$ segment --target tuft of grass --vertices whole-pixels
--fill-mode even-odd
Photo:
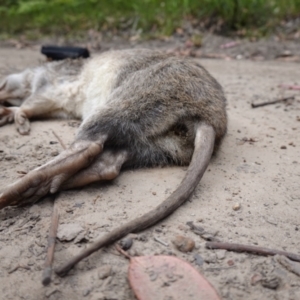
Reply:
[[[41,34],[50,34],[54,35],[71,34],[75,32],[81,32],[91,28],[97,30],[114,29],[119,30],[138,31],[145,34],[157,33],[170,36],[177,27],[181,26],[182,20],[187,18],[202,21],[212,20],[214,22],[221,22],[225,29],[233,31],[244,29],[260,29],[265,30],[273,27],[281,21],[285,19],[300,17],[300,0],[162,0],[112,0],[108,1],[86,0],[2,0],[0,6],[0,26],[2,34],[10,35],[21,34],[35,31]]]

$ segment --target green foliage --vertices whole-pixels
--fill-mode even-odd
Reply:
[[[0,0],[0,26],[2,33],[15,34],[31,31],[36,31],[43,34],[68,34],[86,30],[92,28],[98,30],[108,28],[135,29],[140,29],[144,34],[154,31],[164,34],[171,34],[177,26],[180,26],[183,19],[189,17],[205,20],[210,19],[222,21],[227,29],[234,30],[245,28],[249,29],[269,27],[274,25],[283,19],[300,16],[300,0],[163,0],[109,0],[16,0]]]

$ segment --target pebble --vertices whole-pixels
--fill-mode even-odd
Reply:
[[[92,288],[87,288],[89,289],[85,289],[82,294],[85,298],[87,296],[91,293],[92,289]]]
[[[232,208],[234,211],[240,210],[241,206],[240,203],[235,203]]]
[[[228,260],[227,263],[229,266],[233,266],[235,264],[233,260]]]
[[[194,263],[199,266],[202,266],[204,263],[204,259],[197,253],[196,253],[193,258],[194,258]]]
[[[137,235],[136,239],[139,241],[146,242],[148,241],[147,235],[145,234],[141,234]]]
[[[71,223],[67,224],[61,224],[58,229],[57,238],[61,241],[70,241],[76,238],[80,233],[84,232],[84,228],[79,224],[75,223]]]
[[[224,250],[216,250],[215,252],[218,260],[222,260],[225,259],[226,256],[226,252],[228,251]]]
[[[56,156],[60,153],[59,152],[55,150],[51,152],[50,155],[52,156]]]
[[[178,236],[174,237],[176,238],[172,240],[172,242],[179,251],[184,252],[184,253],[189,252],[193,250],[195,246],[195,243],[193,239],[186,237],[178,235]]]
[[[98,269],[98,278],[102,280],[107,278],[112,275],[112,267],[109,265],[105,265],[103,266]]]
[[[275,290],[276,289],[280,286],[281,280],[279,277],[275,276],[271,276],[267,278],[263,278],[261,281],[262,286],[266,288]]]
[[[262,275],[257,273],[255,273],[251,278],[251,285],[254,286],[262,280]]]
[[[128,237],[126,238],[125,238],[121,240],[120,240],[119,244],[122,249],[126,251],[126,250],[130,249],[133,243],[133,239]]]
[[[93,293],[89,299],[92,300],[96,300],[107,299],[103,293],[101,292],[97,292]]]
[[[86,242],[90,240],[89,239],[86,235],[86,233],[87,232],[83,231],[79,233],[74,240],[74,243]]]
[[[49,289],[45,292],[45,296],[48,298],[53,294],[57,292],[60,292],[59,289],[55,288],[51,288],[53,289]]]
[[[205,256],[204,261],[207,263],[217,263],[217,258],[215,253],[209,253]]]

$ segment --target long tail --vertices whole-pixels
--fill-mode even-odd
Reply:
[[[191,162],[189,166],[186,174],[183,180],[179,186],[170,196],[154,209],[140,217],[137,218],[113,230],[101,238],[69,261],[67,263],[56,269],[56,273],[60,276],[64,276],[71,269],[80,261],[101,248],[115,242],[130,233],[140,231],[157,223],[172,213],[190,197],[203,175],[209,163],[214,148],[215,138],[215,131],[211,126],[201,122],[196,129],[195,146]]]

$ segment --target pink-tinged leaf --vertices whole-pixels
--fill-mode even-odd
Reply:
[[[187,300],[220,300],[220,298],[215,290],[203,275],[202,275],[188,263],[178,258],[171,256],[140,256],[142,257],[131,257],[129,269],[129,282],[136,296],[140,300],[174,300],[178,299]]]

